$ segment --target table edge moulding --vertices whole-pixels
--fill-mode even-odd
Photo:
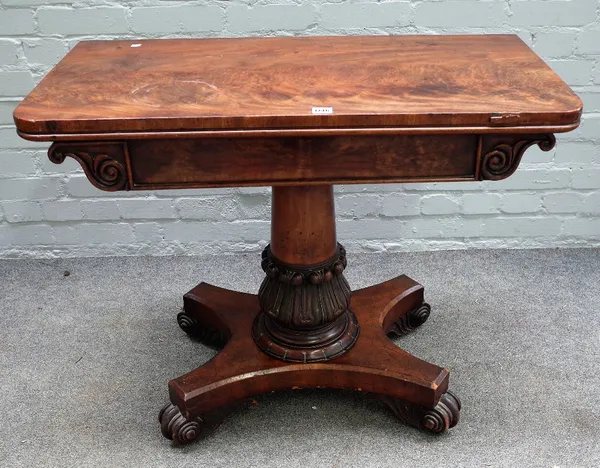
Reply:
[[[499,180],[512,176],[529,146],[549,151],[555,146],[555,134],[578,128],[582,111],[581,99],[515,35],[387,36],[81,41],[39,84],[13,112],[18,134],[28,140],[53,142],[47,155],[57,165],[69,157],[79,162],[91,184],[104,191],[177,189],[272,185],[271,241],[262,254],[261,266],[266,274],[257,294],[245,294],[201,283],[186,293],[176,321],[185,332],[220,352],[204,365],[169,382],[170,403],[158,413],[162,435],[184,445],[217,427],[225,416],[249,398],[271,391],[307,388],[350,389],[374,396],[388,406],[401,421],[433,433],[443,432],[459,422],[461,402],[449,389],[449,370],[416,358],[394,344],[388,336],[407,334],[426,322],[431,312],[421,284],[403,275],[354,292],[343,275],[351,261],[336,236],[333,184]]]

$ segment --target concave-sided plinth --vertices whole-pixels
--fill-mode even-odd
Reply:
[[[460,400],[447,390],[449,374],[447,370],[420,360],[394,345],[386,335],[390,333],[405,334],[425,322],[430,314],[429,305],[424,302],[422,286],[406,276],[401,276],[381,284],[350,293],[350,287],[342,274],[347,264],[345,249],[336,242],[332,186],[312,187],[277,187],[273,189],[272,242],[263,253],[262,267],[266,276],[257,295],[240,293],[201,283],[184,296],[184,312],[178,314],[178,321],[184,331],[221,350],[214,358],[198,369],[169,382],[171,404],[162,409],[159,418],[163,435],[180,443],[187,443],[216,426],[224,414],[250,397],[277,390],[312,388],[350,389],[376,395],[404,422],[432,432],[442,432],[456,424],[459,418]]]

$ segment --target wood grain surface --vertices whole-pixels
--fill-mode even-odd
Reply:
[[[260,311],[257,296],[232,291],[201,283],[187,294],[186,312],[197,321],[197,327],[224,330],[228,343],[215,357],[200,367],[169,382],[171,401],[176,404],[187,418],[208,413],[217,409],[266,392],[305,388],[338,388],[387,395],[431,408],[435,406],[444,392],[448,389],[449,373],[447,369],[423,361],[398,347],[388,339],[386,326],[423,302],[423,287],[406,276],[400,276],[383,283],[353,292],[351,307],[358,319],[361,333],[354,347],[346,354],[329,362],[301,364],[271,358],[256,347],[250,333],[254,316]]]
[[[301,183],[354,183],[371,181],[424,180],[473,179],[475,171],[477,152],[477,137],[470,135],[443,135],[439,136],[379,136],[312,138],[250,138],[214,139],[130,140],[128,144],[134,189],[254,185],[273,185]],[[87,144],[68,143],[73,147],[86,148]]]
[[[56,66],[15,110],[14,116],[17,127],[22,136],[34,139],[60,139],[61,133],[69,135],[120,132],[183,132],[207,130],[298,129],[410,127],[499,127],[547,126],[558,132],[560,126],[576,126],[581,114],[582,102],[555,73],[515,35],[429,36],[392,36],[153,40],[133,41],[82,41]],[[333,107],[332,115],[312,115],[312,107]]]

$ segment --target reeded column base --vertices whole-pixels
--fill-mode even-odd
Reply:
[[[331,360],[347,352],[355,343],[359,334],[358,322],[355,315],[349,309],[332,323],[322,328],[307,331],[286,329],[278,325],[266,314],[260,313],[256,318],[253,325],[252,336],[258,347],[268,355],[287,362],[319,362]]]

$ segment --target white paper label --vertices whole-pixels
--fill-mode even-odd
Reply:
[[[333,108],[331,107],[312,107],[312,114],[333,114]]]

